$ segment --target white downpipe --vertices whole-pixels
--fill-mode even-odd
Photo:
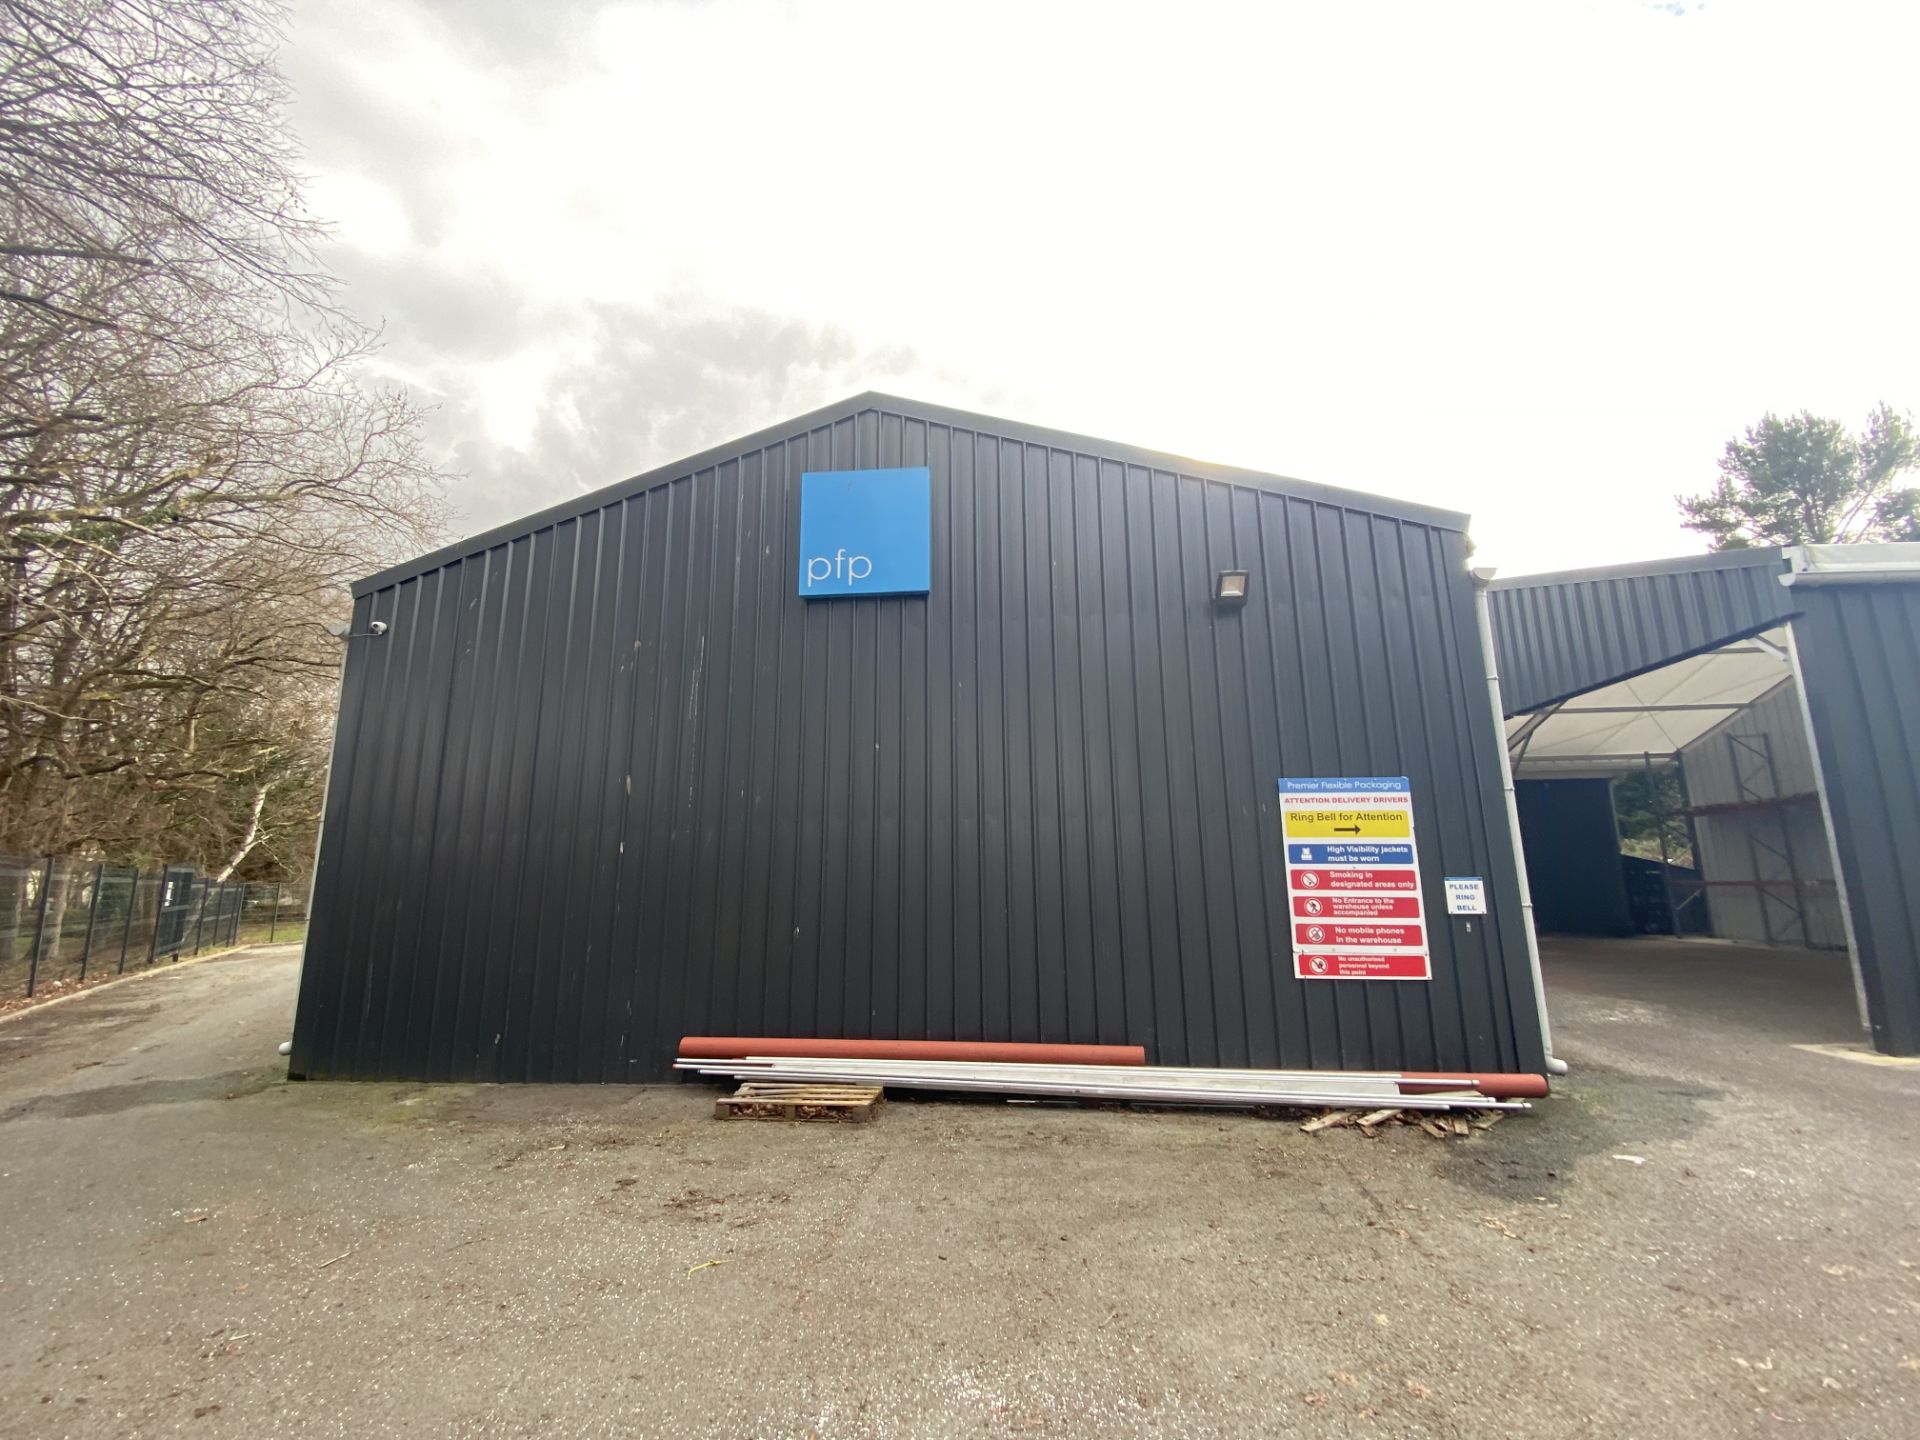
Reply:
[[[321,818],[316,830],[312,873],[310,874],[306,913],[310,928],[317,888],[321,849],[326,839],[324,823],[331,790],[331,786],[337,763],[348,654],[347,636],[341,636],[341,657],[337,676],[333,734],[330,739],[328,761],[323,777]],[[303,966],[305,946],[303,939]]]
[[[1521,903],[1523,928],[1547,1070],[1552,1075],[1566,1075],[1570,1067],[1554,1055],[1541,961],[1517,805],[1516,789],[1503,726],[1504,708],[1495,655],[1488,588],[1496,572],[1488,566],[1471,570],[1474,585],[1476,618],[1484,664],[1492,721],[1495,728],[1501,780]]]
[[[325,818],[338,757],[348,654],[348,638],[351,634],[350,627],[335,637],[341,642],[341,655],[336,684],[336,700],[333,731],[330,741],[327,765],[324,773],[320,821],[316,832],[306,909],[307,929],[301,941],[301,974],[296,977],[295,992],[297,996],[307,957],[307,937],[311,932],[322,846],[326,841]],[[281,1053],[290,1054],[293,1043],[289,1039]]]

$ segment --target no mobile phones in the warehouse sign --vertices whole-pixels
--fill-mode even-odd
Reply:
[[[1282,778],[1279,787],[1286,855],[1293,956],[1296,978],[1429,980],[1432,975],[1414,838],[1410,784],[1406,777],[1345,777],[1341,778]]]

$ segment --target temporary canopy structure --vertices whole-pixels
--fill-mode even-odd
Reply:
[[[1596,689],[1505,720],[1513,767],[1518,778],[1542,778],[1549,775],[1606,775],[1639,768],[1647,756],[1668,757],[1679,753],[1747,706],[1790,682],[1787,628],[1783,626]]]

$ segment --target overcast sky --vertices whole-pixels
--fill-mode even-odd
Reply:
[[[286,53],[316,209],[339,227],[330,257],[361,317],[386,326],[385,365],[433,405],[463,530],[475,530],[870,387],[1156,448],[1472,511],[1481,558],[1508,573],[1680,554],[1703,546],[1676,523],[1673,495],[1709,486],[1724,440],[1767,410],[1810,408],[1858,423],[1876,401],[1920,407],[1920,310],[1914,278],[1915,6],[1803,0],[1254,3],[762,3],[758,0],[300,0]]]

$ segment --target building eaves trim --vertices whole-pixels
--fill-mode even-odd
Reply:
[[[1842,584],[1920,583],[1920,542],[1896,542],[1870,545],[1797,546],[1785,552],[1791,571],[1779,577],[1782,585],[1790,588]]]
[[[351,593],[358,598],[684,478],[739,455],[874,411],[899,414],[907,418],[1158,471],[1266,491],[1363,513],[1465,533],[1470,517],[1464,513],[1273,474],[1222,465],[1087,436],[913,400],[876,391],[869,391],[763,428],[456,541],[381,570],[354,583]]]
[[[1755,548],[1716,552],[1615,565],[1521,575],[1491,580],[1490,588],[1496,590],[1514,590],[1744,568],[1771,569],[1785,573],[1788,552],[1775,548]]]

